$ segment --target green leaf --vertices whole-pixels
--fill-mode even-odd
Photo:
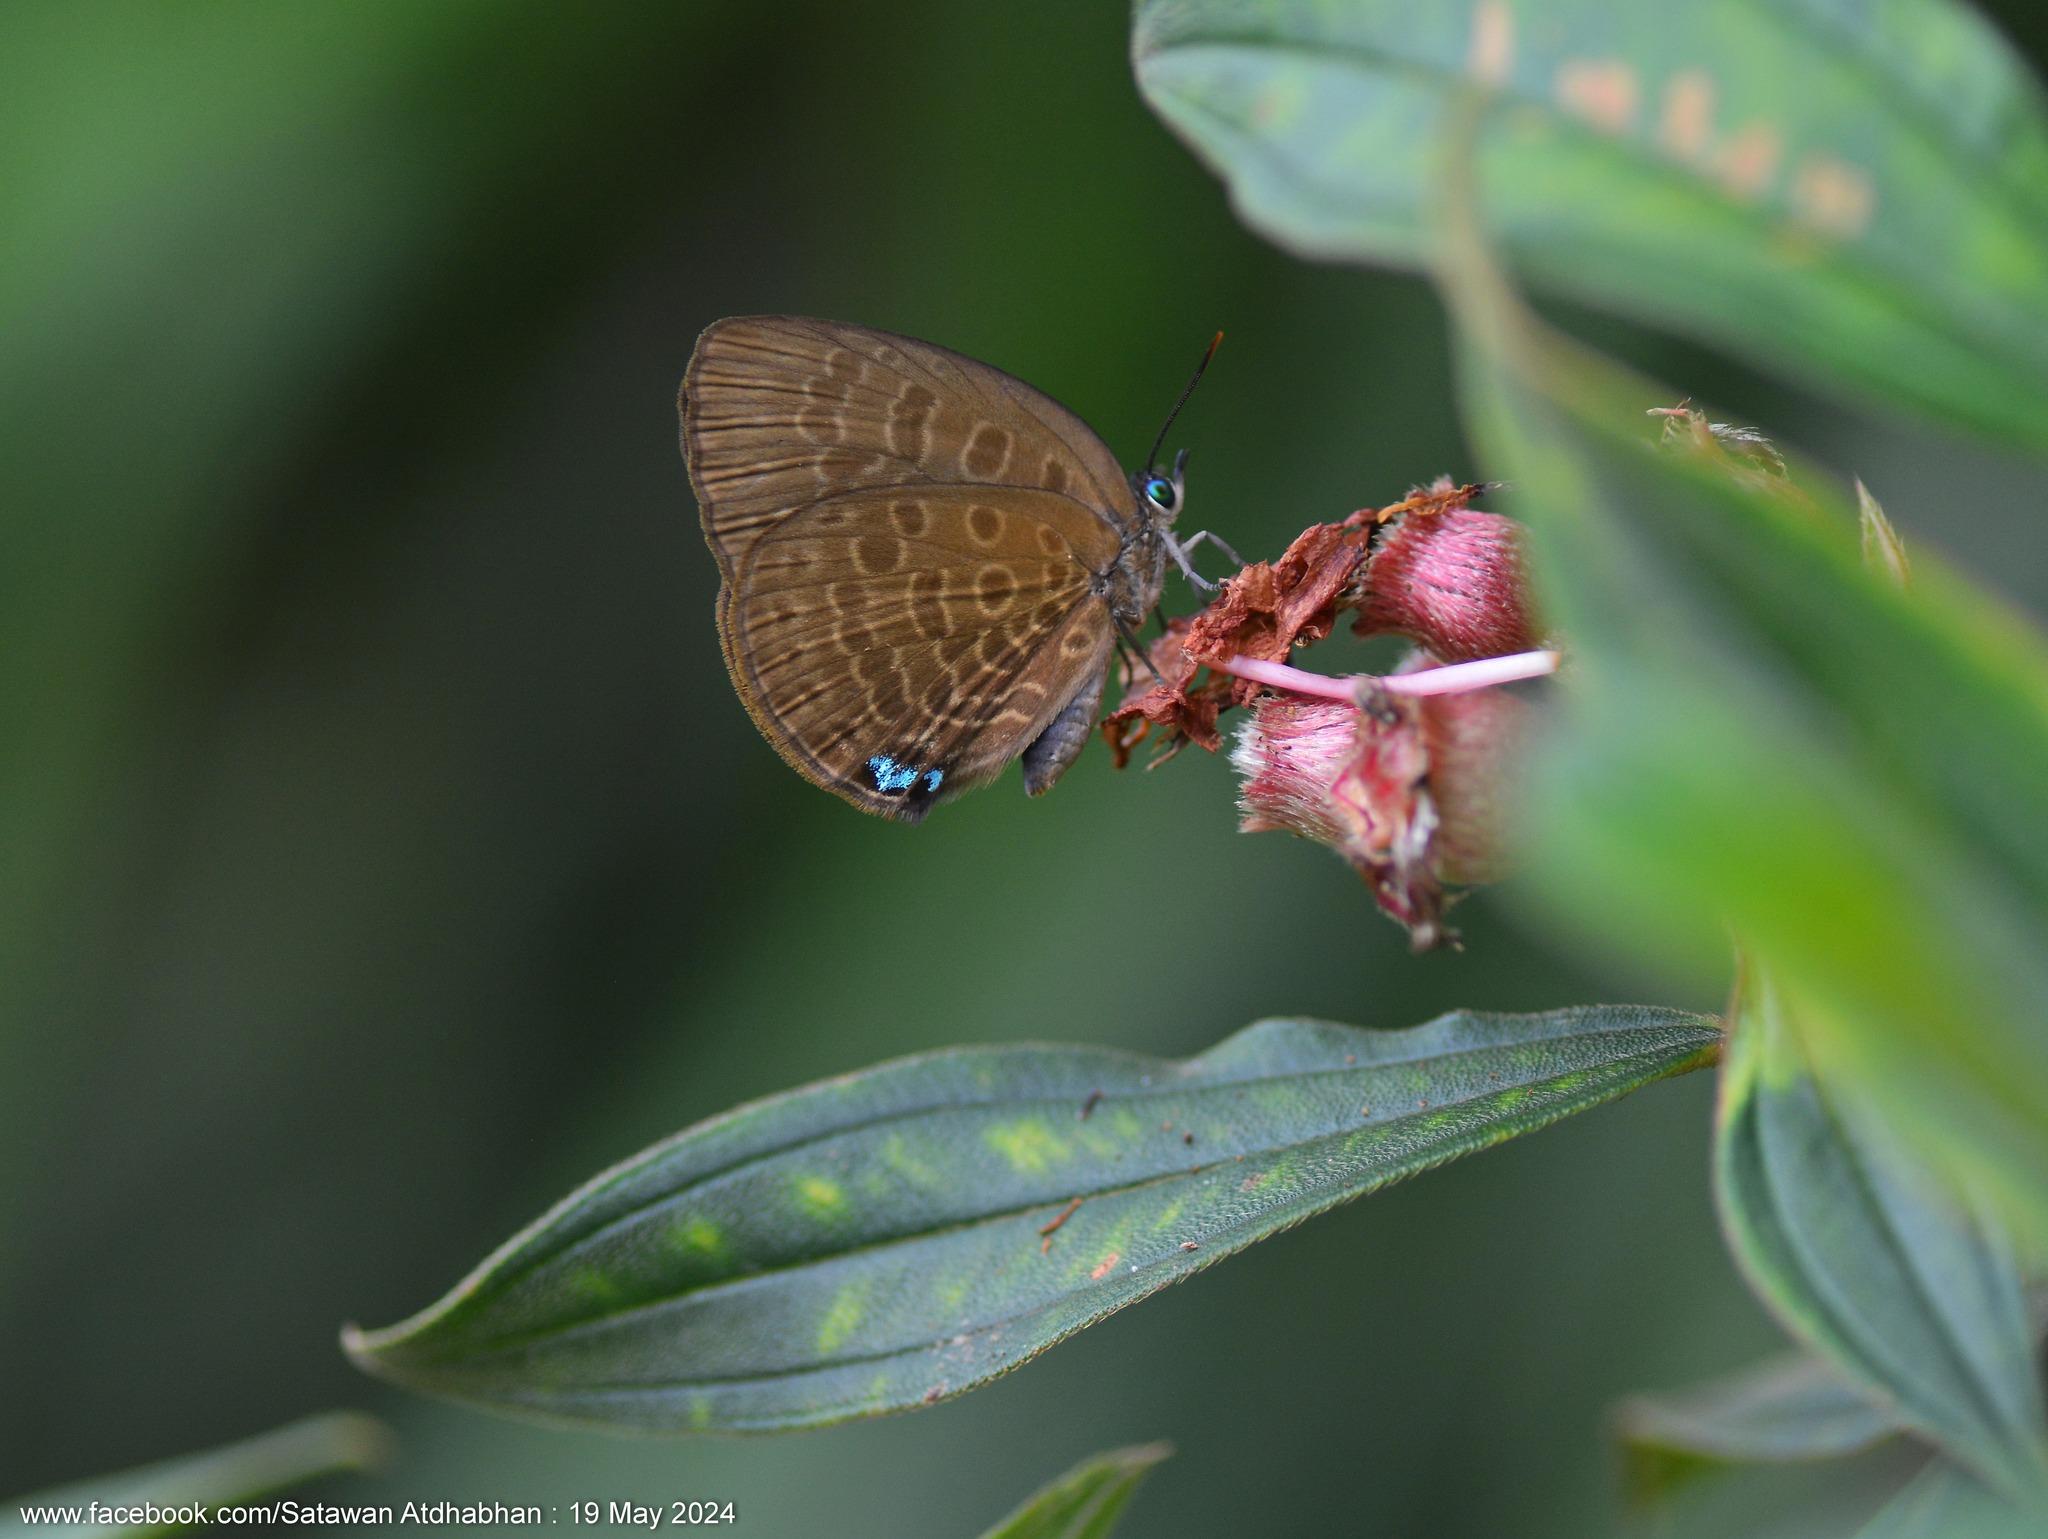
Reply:
[[[1856,1539],[2038,1539],[2042,1531],[2040,1513],[2027,1513],[2004,1502],[1967,1470],[1947,1459],[1935,1458],[1857,1534]]]
[[[1138,0],[1133,45],[1137,82],[1147,102],[1226,182],[1241,218],[1285,247],[1313,257],[1421,266],[1426,254],[1441,124],[1458,99],[1484,89],[1495,103],[1478,150],[1485,225],[1517,270],[1538,284],[1730,346],[1821,382],[1909,404],[2041,448],[2048,440],[2048,122],[2035,81],[1993,29],[1966,7],[1941,1],[1699,0],[1681,7],[1609,0],[1490,0],[1432,7],[1382,0]]]
[[[1107,1452],[1084,1461],[1033,1495],[1018,1509],[984,1534],[983,1539],[1106,1539],[1114,1530],[1122,1511],[1150,1471],[1174,1452],[1169,1444],[1157,1443]]]
[[[1885,1405],[1813,1354],[1795,1351],[1675,1393],[1633,1395],[1616,1406],[1615,1429],[1628,1458],[1631,1494],[1641,1501],[1660,1497],[1693,1472],[1728,1463],[1816,1461],[1859,1451],[1901,1431],[1899,1421]]]
[[[43,1535],[149,1534],[173,1532],[186,1525],[168,1523],[67,1521],[52,1515],[32,1524],[26,1518],[27,1508],[85,1509],[95,1504],[109,1511],[153,1505],[159,1509],[212,1508],[248,1500],[328,1474],[376,1468],[388,1457],[391,1440],[387,1429],[373,1418],[356,1413],[334,1412],[314,1416],[224,1447],[12,1499],[0,1515],[0,1533],[22,1532]]]
[[[1731,1245],[1755,1289],[1797,1336],[1893,1409],[1899,1421],[1925,1434],[2002,1491],[2048,1512],[2048,1435],[2023,1282],[2010,1245],[1997,1228],[1902,1160],[1897,1145],[1861,1104],[1816,1079],[1790,998],[1759,970],[1751,969],[1738,992],[1715,1144],[1715,1194]]]
[[[1685,453],[1653,448],[1644,409],[1681,393],[1638,380],[1540,326],[1499,278],[1453,177],[1442,279],[1463,346],[1464,404],[1488,474],[1514,483],[1513,509],[1529,519],[1539,601],[1570,644],[1565,718],[1533,775],[1531,872],[1546,907],[1604,947],[1719,974],[1731,923],[1798,993],[1815,1054],[1880,1098],[1902,1137],[1992,1185],[1999,1202],[2048,1235],[2048,862],[2048,646],[2026,622],[1922,553],[1907,590],[1861,560],[1855,515],[1828,486],[1736,474],[1711,444]]]
[[[1714,1021],[1673,1011],[1615,1005],[1516,1017],[1456,1013],[1407,1031],[1380,1032],[1302,1020],[1263,1021],[1195,1059],[1169,1062],[1099,1049],[1035,1045],[955,1049],[901,1060],[753,1104],[684,1132],[594,1179],[508,1243],[439,1303],[401,1325],[344,1339],[364,1368],[422,1390],[559,1421],[653,1430],[766,1430],[811,1425],[933,1403],[989,1381],[1085,1326],[1299,1220],[1424,1169],[1713,1060],[1720,1041]]]

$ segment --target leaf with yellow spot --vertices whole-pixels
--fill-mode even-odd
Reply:
[[[854,1281],[842,1287],[828,1306],[815,1336],[817,1350],[822,1354],[830,1354],[838,1351],[854,1334],[860,1325],[865,1312],[868,1287],[864,1282]]]
[[[836,1181],[816,1176],[805,1176],[798,1179],[797,1190],[799,1201],[814,1215],[825,1216],[837,1213],[845,1206],[844,1191]]]
[[[989,1128],[984,1137],[1019,1173],[1041,1174],[1069,1157],[1068,1143],[1054,1133],[1042,1119],[1030,1118]]]
[[[1727,345],[1821,384],[1925,410],[2039,449],[2048,441],[2048,115],[2024,61],[1968,6],[1937,0],[1870,6],[1833,0],[1647,5],[1611,0],[1475,0],[1426,6],[1402,0],[1138,0],[1132,48],[1138,87],[1152,109],[1222,178],[1244,222],[1296,253],[1325,260],[1424,266],[1437,220],[1445,121],[1470,97],[1488,102],[1477,166],[1485,227],[1521,277],[1593,304]]]
[[[681,1251],[716,1258],[724,1248],[724,1239],[717,1225],[701,1218],[693,1218],[674,1226],[670,1232],[673,1245]]]
[[[1714,1021],[1676,1011],[1614,1006],[1529,1015],[1454,1014],[1406,1031],[1373,1031],[1304,1020],[1268,1020],[1180,1063],[1079,1046],[971,1047],[913,1057],[738,1109],[659,1144],[585,1185],[515,1238],[438,1304],[396,1327],[347,1335],[348,1350],[367,1370],[414,1387],[511,1413],[632,1430],[759,1430],[803,1426],[928,1404],[985,1383],[1087,1325],[1309,1215],[1715,1058],[1720,1038]],[[1107,1127],[1134,1130],[1105,1155],[1058,1132],[1094,1090]],[[814,1184],[868,1193],[873,1180],[884,1194],[830,1205]],[[715,1253],[671,1243],[699,1226],[722,1241]],[[605,1276],[609,1294],[593,1298],[578,1279]]]

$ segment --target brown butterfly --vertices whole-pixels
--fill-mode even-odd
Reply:
[[[937,802],[988,781],[1019,756],[1029,794],[1044,793],[1075,759],[1091,734],[1113,648],[1156,606],[1169,558],[1203,588],[1185,553],[1207,535],[1175,541],[1186,457],[1128,478],[1101,439],[1060,403],[995,368],[925,342],[844,323],[785,316],[722,319],[699,337],[679,395],[682,446],[707,539],[723,573],[717,615],[726,663],[738,693],[768,742],[805,777],[869,813],[916,822]]]

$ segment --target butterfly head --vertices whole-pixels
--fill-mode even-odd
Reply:
[[[1162,466],[1154,466],[1145,472],[1132,477],[1133,486],[1145,510],[1156,524],[1169,527],[1178,516],[1184,500],[1185,468],[1190,453],[1184,448],[1177,454],[1170,470]]]

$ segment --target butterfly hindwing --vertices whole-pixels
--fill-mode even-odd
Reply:
[[[1075,545],[1101,556],[1104,536],[1061,497],[1016,489],[998,498],[983,487],[852,491],[802,509],[755,541],[740,579],[729,585],[722,621],[734,678],[765,736],[808,777],[871,811],[915,818],[936,799],[991,779],[1059,714],[1081,669],[1105,667],[1111,626]]]

